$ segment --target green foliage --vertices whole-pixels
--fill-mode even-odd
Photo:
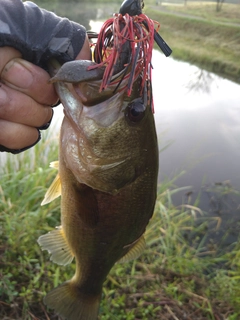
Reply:
[[[240,288],[239,284],[240,276],[240,243],[235,243],[230,250],[222,254],[222,250],[208,251],[205,236],[208,225],[208,218],[199,208],[187,205],[175,208],[171,200],[172,194],[181,190],[174,188],[173,180],[164,182],[160,185],[154,215],[146,231],[147,248],[144,253],[138,260],[125,264],[117,264],[111,271],[104,285],[100,312],[101,320],[134,320],[138,319],[149,320],[169,320],[174,318],[183,319],[185,315],[197,314],[199,319],[240,319]],[[56,174],[56,170],[48,168],[48,163],[57,159],[57,142],[51,141],[50,134],[43,139],[41,144],[19,156],[7,155],[5,163],[2,167],[0,193],[0,319],[20,319],[24,320],[54,318],[53,310],[47,310],[41,301],[46,293],[64,281],[68,280],[74,273],[74,263],[67,267],[60,267],[51,262],[47,253],[41,251],[36,241],[38,237],[58,225],[60,220],[60,212],[59,199],[44,207],[40,206],[44,193]]]

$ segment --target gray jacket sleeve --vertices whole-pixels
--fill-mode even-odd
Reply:
[[[86,35],[86,31],[84,27],[65,18],[61,18],[53,13],[43,9],[41,9],[35,4],[29,1],[23,2],[20,0],[0,0],[0,47],[5,46],[10,46],[20,51],[25,59],[47,70],[47,62],[49,58],[54,57],[62,63],[67,61],[74,60],[77,55],[80,51],[83,45]]]

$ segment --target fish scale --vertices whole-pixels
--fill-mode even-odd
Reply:
[[[94,73],[88,71],[94,64],[89,61],[78,61],[66,63],[62,67],[55,61],[51,61],[55,87],[65,110],[65,114],[61,128],[59,144],[59,162],[54,162],[53,167],[58,169],[58,174],[43,200],[43,205],[61,195],[61,227],[39,238],[38,241],[42,248],[49,251],[52,261],[64,265],[71,262],[75,258],[75,275],[68,281],[50,291],[44,299],[45,304],[68,320],[97,320],[103,284],[109,272],[116,262],[122,262],[137,258],[145,248],[144,233],[153,213],[156,198],[158,170],[158,145],[152,107],[152,97],[151,86],[142,78],[146,76],[146,70],[141,70],[134,65],[130,68],[122,63],[121,70],[114,77],[114,86],[110,85],[101,93],[101,80],[103,73],[102,65],[96,66]],[[128,80],[133,71],[136,73],[129,93]],[[127,46],[130,54],[132,46]],[[74,74],[81,69],[81,74]],[[140,88],[144,82],[144,89]]]

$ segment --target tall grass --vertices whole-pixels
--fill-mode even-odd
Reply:
[[[198,208],[190,205],[174,206],[171,199],[173,193],[178,191],[174,187],[174,181],[165,181],[159,185],[159,190],[154,215],[146,231],[147,248],[144,253],[138,260],[123,264],[116,264],[110,273],[104,285],[100,314],[101,320],[133,320],[142,319],[146,320],[199,319],[226,319],[230,320],[239,319],[240,315],[240,264],[239,243],[233,244],[231,251],[220,254],[217,248],[211,250],[206,245],[205,237],[208,226],[208,217]],[[74,271],[74,263],[67,267],[61,267],[50,262],[48,254],[41,251],[36,241],[38,237],[58,225],[60,220],[60,207],[59,199],[44,207],[40,206],[42,199],[56,172],[48,167],[49,162],[57,159],[57,139],[52,139],[49,133],[35,148],[17,156],[7,155],[5,161],[1,168],[0,199],[0,320],[60,319],[52,310],[48,310],[42,302],[43,296],[54,287],[71,277]]]
[[[239,83],[240,70],[238,57],[240,45],[240,24],[232,24],[232,19],[226,16],[226,18],[212,19],[208,16],[203,19],[198,17],[198,8],[193,6],[191,12],[184,8],[181,10],[176,7],[172,10],[160,6],[158,7],[148,6],[145,11],[148,16],[160,22],[161,26],[160,32],[173,51],[172,56],[177,59],[189,62],[209,71]]]

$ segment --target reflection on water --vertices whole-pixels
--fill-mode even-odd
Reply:
[[[186,173],[180,176],[176,181],[177,187],[190,186],[187,192],[185,191],[174,196],[175,205],[186,201],[193,204],[199,196],[201,208],[215,218],[215,224],[221,221],[223,225],[228,220],[240,221],[240,198],[238,193],[240,186],[240,86],[232,82],[219,77],[191,65],[166,58],[159,52],[155,51],[153,57],[153,84],[155,107],[155,117],[160,146],[160,150],[170,144],[160,155],[160,168],[159,181],[172,177],[184,170]]]
[[[205,93],[210,93],[212,85],[214,84],[216,80],[214,75],[211,73],[205,70],[199,69],[197,69],[193,74],[190,81],[189,82],[186,86],[191,91],[199,91]]]

